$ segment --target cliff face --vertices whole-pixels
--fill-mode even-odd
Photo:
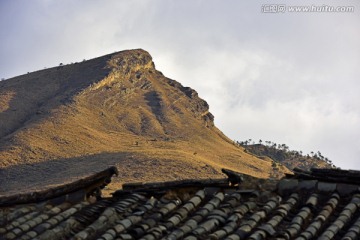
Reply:
[[[271,162],[262,160],[245,153],[241,147],[237,147],[214,126],[213,117],[206,102],[199,97],[196,91],[166,77],[156,69],[151,56],[146,51],[140,49],[119,52],[79,63],[52,68],[31,73],[0,82],[0,154],[1,164],[0,179],[8,182],[7,189],[24,185],[31,180],[35,186],[60,183],[70,177],[83,176],[109,165],[116,165],[121,170],[117,182],[134,181],[153,181],[197,177],[214,177],[220,175],[220,168],[224,167],[260,177],[268,177],[271,172]],[[27,171],[35,173],[34,177],[26,177],[11,183],[11,176],[22,175]]]
[[[208,127],[213,126],[213,118],[209,111],[209,106],[205,101],[199,98],[196,91],[188,87],[184,87],[179,83],[163,76],[161,72],[157,71],[151,57],[147,52],[140,50],[136,50],[129,52],[123,52],[113,55],[107,63],[107,68],[111,69],[110,73],[106,78],[89,88],[84,94],[86,101],[92,101],[92,104],[103,103],[101,107],[110,110],[116,108],[116,111],[121,111],[125,108],[132,112],[126,111],[126,114],[121,114],[121,120],[125,121],[126,125],[131,125],[127,129],[139,135],[150,134],[161,135],[182,134],[176,130],[183,128],[178,124],[172,124],[179,122],[186,125],[192,124],[193,118],[204,121],[204,124]],[[135,121],[137,126],[134,126],[127,120]],[[118,108],[121,102],[122,110]],[[154,128],[160,130],[154,132]]]

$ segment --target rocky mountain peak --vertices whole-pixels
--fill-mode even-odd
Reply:
[[[136,71],[140,69],[155,69],[155,66],[152,60],[152,58],[150,54],[146,51],[141,49],[136,49],[134,50],[127,50],[116,53],[112,55],[110,60],[108,62],[108,67],[112,68],[115,71],[120,71],[125,74],[129,74],[131,70],[132,71]]]

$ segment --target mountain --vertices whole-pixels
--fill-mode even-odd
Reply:
[[[267,143],[265,145],[260,143],[258,144],[248,144],[252,141],[247,140],[242,142],[237,142],[237,144],[245,148],[247,152],[255,155],[261,158],[267,157],[275,161],[273,164],[275,168],[279,165],[280,166],[284,166],[287,168],[292,170],[296,168],[309,171],[313,168],[336,168],[336,166],[327,158],[322,155],[319,151],[304,155],[302,151],[290,150],[286,144],[277,144],[270,141],[264,141]]]
[[[132,181],[156,181],[177,179],[219,177],[221,168],[227,168],[255,176],[265,178],[270,176],[272,171],[272,160],[264,160],[244,152],[244,148],[236,146],[215,125],[207,103],[199,97],[196,91],[164,76],[155,66],[149,53],[141,49],[118,52],[79,63],[63,65],[22,75],[0,82],[0,182],[5,183],[0,186],[0,193],[44,188],[50,185],[57,185],[103,169],[110,165],[116,165],[121,173],[115,180],[114,188],[118,188],[120,183]]]

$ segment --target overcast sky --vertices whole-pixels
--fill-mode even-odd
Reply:
[[[215,123],[230,139],[243,140],[248,139],[273,141],[287,144],[291,149],[306,152],[319,151],[341,168],[360,169],[360,1],[253,1],[227,0],[207,1],[184,0],[180,1],[160,0],[134,0],[130,1],[118,0],[0,0],[0,78],[8,78],[36,70],[95,57],[126,49],[142,48],[150,52],[157,68],[167,76],[195,89],[210,104],[210,110],[215,116]],[[349,13],[319,12],[290,12],[289,6],[354,6],[354,11]],[[287,4],[284,13],[264,13],[261,9],[270,10],[265,4]]]

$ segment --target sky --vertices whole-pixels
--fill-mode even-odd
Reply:
[[[80,61],[127,49],[143,48],[151,54],[156,66],[164,75],[196,90],[201,98],[207,101],[214,116],[217,127],[232,139],[240,141],[248,139],[285,143],[291,149],[305,152],[319,151],[337,166],[346,169],[360,169],[360,2],[347,0],[341,1],[291,1],[189,0],[112,0],[0,0],[0,78],[6,79],[29,72],[72,62]],[[353,12],[332,12],[321,9],[345,6],[353,7]],[[292,12],[293,6],[303,8],[310,7],[320,10],[311,12]]]

